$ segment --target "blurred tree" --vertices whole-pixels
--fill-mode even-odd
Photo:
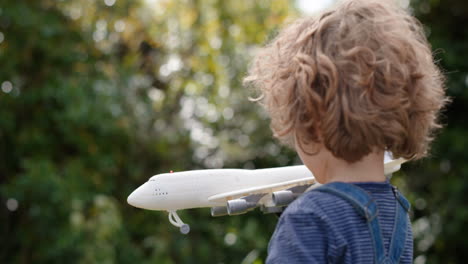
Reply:
[[[266,120],[259,122],[257,107],[247,101],[247,93],[240,86],[249,54],[257,43],[264,41],[267,33],[283,22],[290,11],[288,1],[277,1],[271,5],[266,1],[123,1],[13,1],[2,1],[0,12],[0,60],[4,63],[0,75],[0,130],[0,194],[7,207],[0,210],[1,234],[0,263],[61,263],[69,261],[83,263],[144,262],[155,263],[240,263],[245,257],[248,263],[265,258],[267,242],[276,222],[275,217],[254,213],[244,217],[211,219],[207,210],[191,210],[181,214],[187,222],[193,223],[190,237],[184,237],[168,222],[166,213],[138,210],[127,205],[126,198],[132,190],[153,174],[170,170],[185,170],[197,168],[271,166],[293,162],[290,151],[283,152],[271,139]]]
[[[434,145],[431,157],[420,162],[407,166],[405,179],[407,187],[412,194],[412,199],[414,214],[413,222],[415,239],[415,251],[416,263],[462,263],[468,258],[468,241],[464,238],[468,233],[468,195],[468,166],[466,166],[468,141],[466,135],[468,127],[464,120],[468,97],[468,64],[464,55],[468,53],[468,31],[462,25],[468,24],[468,2],[455,0],[441,1],[432,1],[414,0],[412,6],[416,15],[425,26],[426,32],[435,54],[447,78],[448,95],[452,96],[453,101],[444,115],[443,121],[447,126],[438,137]]]

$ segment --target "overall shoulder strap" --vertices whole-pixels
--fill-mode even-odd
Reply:
[[[393,235],[390,244],[389,253],[389,257],[393,263],[399,263],[400,258],[403,254],[405,246],[408,227],[408,217],[407,213],[409,212],[410,208],[410,204],[404,196],[400,194],[396,187],[393,187],[394,194],[398,202],[396,210],[395,218],[394,222]]]
[[[361,215],[369,221],[373,220],[377,216],[378,212],[377,206],[368,193],[362,189],[354,185],[346,183],[340,182],[334,182],[325,184],[313,190],[331,193],[336,195],[346,200],[352,204]]]
[[[340,197],[350,202],[357,211],[361,215],[365,218],[368,225],[373,242],[374,248],[374,254],[376,263],[383,263],[389,259],[386,256],[382,237],[380,227],[377,216],[378,214],[378,209],[375,202],[367,192],[357,186],[351,184],[339,182],[333,182],[321,186],[315,189],[317,191],[330,193]]]

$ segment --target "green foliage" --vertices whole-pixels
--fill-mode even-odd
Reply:
[[[0,61],[4,62],[0,75],[0,84],[9,83],[13,88],[0,91],[0,192],[2,204],[17,201],[18,207],[0,209],[1,235],[0,263],[112,263],[116,262],[161,263],[240,263],[250,251],[252,260],[265,258],[267,241],[276,221],[275,217],[254,213],[244,217],[211,219],[207,210],[188,210],[180,215],[193,226],[189,237],[181,236],[178,230],[169,224],[166,213],[145,211],[133,208],[126,203],[127,195],[150,176],[164,171],[229,166],[235,167],[254,166],[251,160],[268,147],[273,152],[254,163],[258,166],[273,166],[279,151],[270,138],[266,120],[259,122],[256,107],[247,101],[247,92],[242,89],[240,83],[247,64],[247,51],[265,39],[269,30],[263,23],[278,25],[285,19],[288,6],[286,1],[279,1],[270,7],[267,3],[207,1],[154,2],[117,1],[113,6],[106,6],[105,2],[83,1],[4,1],[0,10],[0,31],[4,38],[0,45]],[[284,154],[282,163],[293,162]],[[224,240],[227,232],[231,240],[227,245]]]
[[[448,94],[452,97],[453,101],[444,114],[443,120],[446,127],[439,136],[434,145],[431,158],[408,166],[406,173],[408,190],[413,194],[415,246],[415,257],[421,261],[425,260],[429,263],[463,263],[468,257],[468,242],[464,238],[468,232],[467,226],[468,222],[468,200],[466,194],[468,190],[468,166],[466,166],[468,141],[466,136],[467,126],[465,122],[465,114],[468,97],[468,64],[463,54],[468,54],[468,33],[461,25],[466,24],[468,16],[468,1],[425,1],[419,0],[412,3],[416,15],[426,27],[426,32],[447,79]]]
[[[299,162],[296,155],[273,140],[265,114],[246,99],[251,93],[240,84],[255,47],[269,39],[287,19],[297,15],[289,1],[223,1],[219,0],[135,1],[128,0],[102,1],[5,0],[0,5],[0,165],[0,263],[242,263],[261,263],[266,256],[266,246],[277,221],[275,216],[253,212],[243,216],[211,218],[207,209],[184,210],[179,215],[193,227],[189,236],[183,236],[168,222],[166,213],[136,209],[125,203],[128,194],[152,175],[171,170],[230,167],[245,168],[282,166]],[[468,16],[468,3],[453,0],[449,1],[413,1],[414,10],[427,26],[431,41],[447,73],[449,93],[455,98],[446,115],[448,126],[434,146],[433,157],[406,167],[395,183],[405,189],[414,204],[414,224],[417,263],[460,263],[466,258],[467,243],[464,238],[468,216],[466,201],[468,166],[464,165],[466,138],[463,112],[465,108],[468,65],[461,54],[467,54],[467,33],[462,26]]]

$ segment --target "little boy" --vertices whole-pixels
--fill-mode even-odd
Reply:
[[[435,130],[440,127],[437,115],[447,101],[440,71],[434,63],[429,46],[420,23],[405,10],[388,0],[342,0],[334,8],[315,17],[301,19],[288,26],[268,45],[260,50],[254,60],[246,80],[261,91],[259,100],[272,117],[271,126],[275,136],[294,147],[304,163],[313,173],[317,180],[324,185],[301,196],[284,211],[270,242],[267,263],[413,263],[413,238],[408,213],[409,205],[405,198],[391,185],[384,175],[383,164],[384,150],[393,153],[393,158],[417,159],[425,156]]]

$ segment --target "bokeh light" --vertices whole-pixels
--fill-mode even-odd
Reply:
[[[13,198],[9,198],[6,202],[6,206],[9,211],[16,211],[18,208],[19,204],[17,200]]]

